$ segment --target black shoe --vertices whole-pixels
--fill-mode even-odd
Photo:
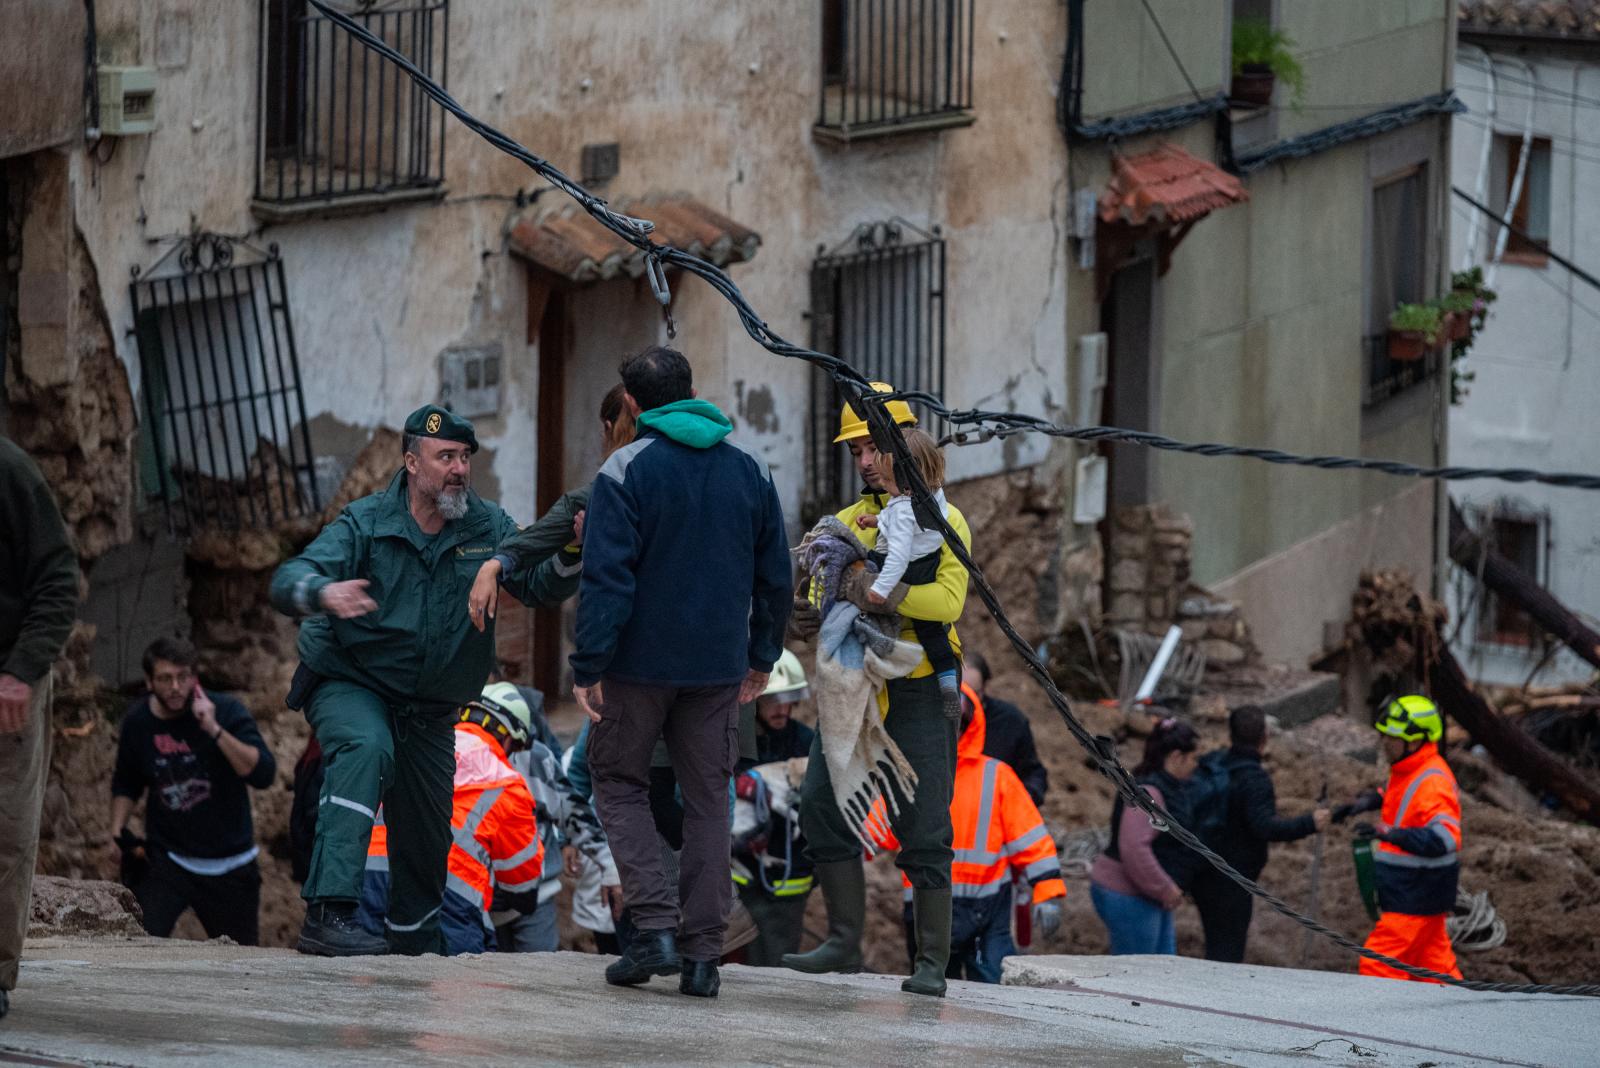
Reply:
[[[717,960],[704,961],[685,959],[682,963],[679,988],[682,994],[698,997],[713,998],[718,996],[720,985]]]
[[[654,930],[638,930],[621,957],[605,969],[606,982],[613,985],[630,986],[646,983],[652,976],[667,976],[680,972],[681,961],[675,944],[675,933],[669,929]]]
[[[388,945],[384,938],[374,935],[361,926],[356,917],[356,905],[350,901],[310,902],[297,946],[298,951],[304,954],[333,957],[384,955],[388,953]]]

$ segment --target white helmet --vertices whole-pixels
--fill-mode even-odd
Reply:
[[[808,699],[810,695],[807,678],[799,658],[789,650],[784,649],[774,666],[767,685],[761,696],[773,698],[782,703],[790,703]]]

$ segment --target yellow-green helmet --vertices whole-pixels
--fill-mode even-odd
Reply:
[[[1381,707],[1375,726],[1379,733],[1406,741],[1423,741],[1438,742],[1443,733],[1443,719],[1436,705],[1427,697],[1411,694],[1389,700]]]

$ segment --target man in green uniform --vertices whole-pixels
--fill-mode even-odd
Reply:
[[[472,424],[435,405],[412,412],[404,427],[403,466],[385,491],[354,501],[299,555],[280,566],[270,588],[274,607],[303,618],[298,646],[301,663],[289,698],[290,708],[303,709],[322,747],[326,764],[310,870],[302,890],[309,907],[298,945],[301,952],[332,956],[445,951],[438,915],[446,882],[455,763],[453,712],[480,694],[495,663],[494,621],[479,629],[468,615],[468,593],[479,568],[518,527],[506,513],[470,490],[470,457],[478,448]],[[370,833],[381,804],[388,833],[391,892],[386,941],[364,932],[355,915]],[[541,603],[556,575],[548,566],[528,572],[506,588],[525,604]]]
[[[912,884],[914,924],[918,948],[913,975],[902,983],[904,991],[943,997],[952,921],[952,830],[950,809],[956,764],[958,724],[947,717],[932,666],[926,656],[907,677],[890,681],[880,699],[886,729],[917,774],[914,804],[902,799],[890,822],[902,848],[895,860]],[[865,925],[866,893],[861,847],[835,800],[818,733],[801,790],[801,826],[828,912],[829,938],[809,953],[784,955],[783,965],[809,973],[858,971],[862,965],[861,940]],[[898,612],[906,619],[900,638],[917,642],[910,618],[948,624],[952,649],[959,655],[961,645],[952,625],[960,617],[968,586],[968,573],[947,545],[941,550],[933,580],[908,587]],[[862,526],[857,519],[876,516],[888,501],[876,465],[878,454],[862,416],[846,404],[836,442],[847,444],[866,488],[858,501],[836,514],[871,551],[878,537],[875,526]],[[798,603],[791,618],[802,633],[819,623],[816,608]],[[904,400],[886,403],[887,414],[899,425],[915,425],[916,418]],[[954,505],[948,506],[947,522],[970,549],[970,534],[966,521]],[[877,392],[892,392],[888,384],[872,383]],[[882,611],[862,602],[863,610]]]

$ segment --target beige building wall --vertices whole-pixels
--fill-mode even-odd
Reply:
[[[820,75],[819,22],[814,5],[738,5],[692,2],[647,9],[615,0],[548,8],[495,0],[450,6],[450,90],[465,107],[575,175],[584,144],[613,141],[621,145],[621,172],[602,192],[613,203],[651,194],[686,193],[762,234],[758,255],[730,272],[777,332],[802,343],[808,340],[809,270],[819,246],[834,246],[858,224],[899,215],[919,227],[939,226],[948,244],[946,391],[961,404],[1057,413],[1065,395],[1064,268],[1065,150],[1053,120],[1062,13],[1054,0],[1004,0],[974,6],[974,126],[840,146],[813,139]],[[506,251],[510,226],[569,206],[557,192],[519,210],[510,198],[543,182],[448,119],[445,198],[356,216],[263,225],[250,209],[255,167],[257,3],[100,0],[101,61],[157,67],[158,130],[73,159],[78,222],[98,264],[101,296],[120,337],[130,324],[129,271],[149,265],[193,228],[246,236],[256,246],[276,245],[285,261],[308,412],[314,425],[347,453],[362,428],[395,424],[414,406],[437,397],[439,352],[457,346],[498,343],[507,357],[508,385],[501,415],[480,420],[480,483],[523,521],[533,518],[538,351],[527,330],[526,267]],[[675,294],[679,344],[695,363],[700,393],[734,415],[740,434],[772,463],[791,512],[803,497],[810,369],[765,354],[746,337],[731,308],[695,280],[682,280]],[[626,326],[597,321],[579,378],[596,395],[569,399],[571,434],[592,437],[592,413],[623,350],[660,331],[648,290],[613,281],[628,292],[584,297],[593,306],[632,305]],[[950,460],[957,480],[1040,462],[1049,451],[1042,439],[958,451]],[[136,349],[125,336],[118,349],[138,379]]]

